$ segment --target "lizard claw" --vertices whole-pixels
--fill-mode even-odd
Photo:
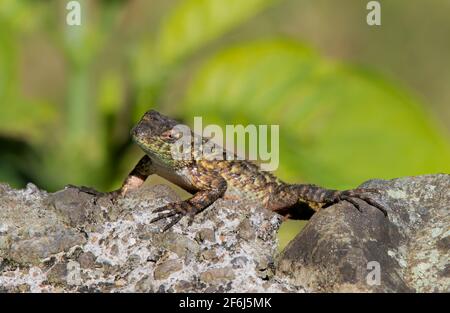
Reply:
[[[114,205],[118,203],[118,200],[119,198],[124,196],[124,195],[119,188],[118,190],[113,190],[115,191],[108,192],[105,194],[111,202]]]
[[[80,192],[81,192],[96,196],[100,196],[103,195],[103,192],[98,191],[90,187],[84,186],[77,186],[72,184],[68,184],[63,188],[67,189],[71,188],[76,189]]]
[[[105,198],[109,200],[113,205],[117,204],[117,199],[123,195],[120,189],[118,190],[113,191],[109,192],[104,192],[98,191],[93,188],[85,186],[77,186],[70,184],[68,184],[63,188],[67,189],[71,188],[76,189],[80,192],[88,194],[92,196],[93,196],[94,202],[95,203],[97,202],[99,198]]]
[[[152,223],[153,223],[166,218],[171,217],[178,214],[178,212],[169,212],[167,213],[163,213],[159,214],[154,218],[149,222]]]
[[[173,217],[167,225],[162,228],[161,232],[165,232],[181,220],[184,216],[188,215],[193,217],[196,213],[188,202],[182,201],[184,202],[177,202],[168,204],[158,208],[153,211],[155,213],[160,213],[156,217],[150,220],[150,224],[156,222],[162,219],[165,219]],[[169,212],[161,213],[165,211]]]
[[[157,213],[167,211],[172,210],[174,205],[173,203],[169,203],[171,204],[164,205],[153,210],[153,213]]]
[[[177,216],[165,226],[164,227],[161,231],[162,232],[164,232],[171,228],[171,227],[180,221],[183,216],[184,215],[179,215]]]
[[[338,200],[344,200],[349,202],[355,206],[362,213],[362,209],[359,203],[355,199],[361,200],[374,207],[378,209],[387,217],[388,213],[385,207],[366,194],[369,193],[375,193],[380,194],[380,191],[376,189],[366,188],[357,188],[359,189],[348,190],[340,192],[337,196]]]

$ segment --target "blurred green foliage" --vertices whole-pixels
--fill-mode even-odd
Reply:
[[[117,188],[125,175],[142,153],[129,142],[128,130],[147,109],[156,108],[180,118],[189,124],[194,116],[203,116],[206,123],[231,124],[280,124],[280,167],[277,174],[285,180],[295,182],[307,181],[334,188],[350,188],[370,178],[383,178],[439,172],[450,172],[450,144],[445,132],[417,99],[395,84],[367,69],[328,59],[298,40],[281,34],[264,37],[264,32],[240,40],[238,35],[229,39],[228,35],[264,12],[283,6],[285,1],[257,0],[107,1],[82,1],[82,26],[66,26],[66,1],[0,0],[0,179],[18,187],[31,180],[42,188],[54,190],[66,184],[84,184],[107,190]],[[298,228],[298,224],[289,224],[292,230],[283,232],[282,245]]]

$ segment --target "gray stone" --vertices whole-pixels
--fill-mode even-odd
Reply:
[[[183,266],[180,260],[167,260],[162,263],[157,265],[154,271],[154,278],[157,280],[162,280],[166,279],[172,274],[179,271],[183,268]]]
[[[62,220],[72,226],[76,227],[77,225],[81,225],[85,224],[89,214],[93,211],[93,207],[94,195],[87,193],[81,191],[75,188],[70,187],[63,190],[56,192],[48,197],[46,201],[48,205],[53,206],[53,209],[60,215]]]
[[[373,180],[365,183],[360,187],[380,189],[380,194],[375,196],[378,202],[383,203],[388,210],[387,218],[376,208],[362,204],[363,212],[359,212],[350,203],[342,202],[321,211],[314,215],[302,232],[285,248],[279,261],[279,275],[286,275],[292,284],[298,284],[318,291],[401,292],[417,291],[422,292],[450,292],[450,278],[446,270],[450,258],[448,242],[450,234],[450,175],[441,174],[402,178],[389,181]]]
[[[36,236],[36,238],[28,239],[14,242],[11,246],[8,257],[19,263],[24,264],[28,263],[37,264],[43,259],[48,257],[53,254],[63,251],[66,251],[70,248],[78,244],[85,242],[85,238],[80,233],[76,233],[74,230],[68,229],[61,229],[61,230],[45,235]]]
[[[201,273],[200,276],[200,280],[206,283],[217,282],[227,281],[231,280],[235,278],[235,274],[232,268],[232,267],[227,266],[229,267],[216,268],[212,268],[208,270]]]
[[[232,263],[233,268],[242,268],[248,263],[248,259],[247,258],[243,256],[238,256],[240,257],[233,258],[231,261],[231,265]]]
[[[67,264],[65,263],[56,263],[50,270],[47,275],[47,278],[48,282],[57,285],[63,284],[67,283]]]
[[[185,236],[171,232],[165,232],[167,233],[153,235],[154,240],[153,241],[155,245],[162,247],[178,255],[180,258],[185,257],[192,257],[199,253],[200,249],[198,244],[193,240]]]
[[[215,231],[212,229],[208,228],[204,228],[199,231],[196,236],[196,240],[200,242],[208,241],[211,242],[215,242],[216,238],[215,237]]]
[[[0,184],[0,290],[4,292],[262,292],[378,291],[387,292],[409,291],[442,292],[449,291],[450,195],[450,175],[429,175],[385,181],[378,180],[366,182],[363,186],[378,188],[381,194],[373,196],[387,207],[390,215],[386,218],[375,208],[362,204],[363,212],[358,212],[350,203],[343,202],[327,208],[314,215],[302,231],[279,256],[276,237],[281,221],[280,216],[264,209],[260,203],[220,199],[196,217],[190,226],[186,217],[164,234],[159,231],[168,221],[149,222],[154,218],[153,209],[180,199],[168,186],[146,186],[112,202],[110,197],[90,189],[70,187],[51,195],[31,185],[20,191]],[[377,278],[373,271],[380,265],[380,285],[372,284]]]
[[[80,254],[78,258],[78,262],[80,263],[81,268],[88,268],[92,267],[95,263],[96,258],[94,254],[92,252],[88,251],[89,252],[84,252]]]
[[[201,256],[204,260],[213,260],[217,258],[217,255],[215,250],[213,249],[208,249],[204,251],[202,251]]]
[[[245,240],[250,240],[248,241],[255,239],[256,235],[255,231],[253,228],[249,219],[245,219],[240,223],[239,227],[239,231],[240,237],[241,238]]]
[[[145,293],[154,292],[153,287],[153,280],[150,276],[146,275],[145,275],[136,283],[135,290],[137,292]]]

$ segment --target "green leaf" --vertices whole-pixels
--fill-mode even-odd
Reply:
[[[162,25],[157,42],[158,53],[163,63],[169,63],[178,58],[197,49],[212,39],[216,38],[256,13],[260,11],[274,0],[229,0],[225,1],[217,0],[184,0],[178,2]]]
[[[251,43],[230,48],[216,55],[203,65],[193,79],[183,109],[188,121],[193,115],[205,117],[204,125],[211,122],[223,125],[231,123],[280,124],[280,164],[278,175],[289,181],[305,181],[335,188],[350,188],[370,178],[384,178],[440,172],[450,172],[450,146],[440,129],[417,102],[405,93],[371,73],[324,60],[296,42],[278,40]]]
[[[177,2],[170,10],[160,26],[155,38],[149,38],[140,42],[133,56],[134,68],[136,79],[140,84],[149,85],[156,89],[160,87],[161,82],[168,76],[182,58],[198,50],[208,43],[247,20],[278,0],[229,0],[225,1],[219,0],[183,0]]]

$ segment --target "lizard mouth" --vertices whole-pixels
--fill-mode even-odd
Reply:
[[[145,140],[146,136],[148,138],[152,135],[149,130],[147,130],[143,129],[138,123],[131,131],[131,134],[133,141],[137,143],[141,148],[145,148]]]

